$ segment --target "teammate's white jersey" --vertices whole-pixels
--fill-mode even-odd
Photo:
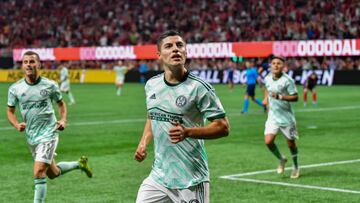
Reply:
[[[66,92],[70,90],[70,85],[69,72],[67,68],[65,67],[63,67],[60,72],[60,90]]]
[[[181,83],[174,85],[167,83],[164,78],[164,72],[150,79],[145,85],[146,100],[148,115],[151,121],[151,126],[154,138],[154,144],[155,158],[150,176],[158,183],[168,188],[177,189],[187,188],[209,180],[208,160],[204,146],[204,140],[198,139],[187,138],[176,144],[172,144],[168,133],[170,128],[175,127],[169,122],[179,122],[185,127],[199,127],[204,126],[205,119],[211,120],[225,117],[225,112],[212,86],[206,82],[188,72],[185,78]]]
[[[114,70],[116,73],[116,79],[115,83],[120,84],[118,83],[122,84],[123,83],[125,78],[125,74],[127,70],[127,67],[125,66],[116,66],[115,65]]]
[[[275,80],[273,79],[272,74],[268,74],[265,79],[265,86],[269,94],[269,106],[268,121],[276,124],[280,126],[287,126],[292,125],[296,123],[294,114],[290,102],[273,98],[270,96],[273,92],[284,96],[297,94],[297,89],[293,79],[284,72],[279,79]]]
[[[25,79],[22,79],[10,86],[8,94],[8,100],[7,104],[11,107],[16,107],[18,103],[23,120],[26,124],[25,134],[29,144],[34,145],[38,143],[55,139],[58,135],[56,128],[56,122],[57,122],[52,104],[52,101],[59,102],[62,100],[62,96],[58,86],[56,82],[43,77],[39,77],[38,81],[34,84],[28,84]]]

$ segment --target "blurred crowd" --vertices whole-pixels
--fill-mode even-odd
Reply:
[[[360,0],[354,0],[249,0],[166,0],[162,1],[144,0],[63,0],[59,1],[45,0],[6,0],[0,2],[0,48],[29,47],[58,47],[81,46],[104,46],[119,45],[154,44],[159,34],[168,29],[178,29],[184,34],[186,41],[191,43],[200,42],[217,42],[283,40],[317,39],[360,38]]]
[[[289,70],[360,70],[360,57],[353,58],[349,57],[310,57],[308,58],[287,58],[286,63],[286,69]],[[241,61],[234,62],[234,60],[230,58],[227,59],[193,59],[188,61],[187,68],[191,70],[206,70],[211,69],[216,70],[237,69],[241,70],[246,69],[245,65],[245,61],[251,61],[257,68],[269,69],[269,60],[266,58],[260,58],[244,59]],[[98,69],[111,70],[116,65],[117,61],[72,61],[65,64],[71,69]],[[133,71],[138,71],[142,72],[151,70],[158,71],[162,70],[160,63],[156,60],[126,60],[124,65],[134,67]],[[57,61],[44,61],[42,65],[44,69],[57,69],[57,68],[61,62]],[[20,68],[20,63],[17,63],[15,68]]]

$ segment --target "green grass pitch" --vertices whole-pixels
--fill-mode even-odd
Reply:
[[[67,161],[76,160],[82,155],[88,156],[94,171],[94,177],[89,179],[79,171],[75,171],[48,182],[47,203],[84,202],[134,202],[140,184],[150,171],[153,159],[152,145],[149,149],[149,157],[142,163],[134,162],[133,155],[143,130],[146,112],[143,84],[126,84],[120,97],[115,96],[115,87],[111,85],[80,84],[71,86],[77,103],[68,107],[68,128],[60,134],[60,140],[57,151],[56,161]],[[322,203],[333,202],[360,202],[360,162],[301,169],[301,177],[297,180],[290,180],[288,170],[285,176],[279,176],[274,172],[251,175],[243,178],[267,181],[271,184],[265,184],[223,179],[219,176],[274,169],[278,162],[263,144],[263,133],[266,116],[255,103],[250,102],[249,113],[245,115],[240,114],[243,104],[243,94],[245,89],[238,84],[231,93],[225,85],[214,85],[215,89],[225,108],[231,125],[231,134],[226,138],[206,141],[211,177],[211,202],[219,203],[238,202],[260,203],[269,202],[299,203],[310,202]],[[306,165],[360,159],[360,86],[334,86],[332,87],[318,87],[318,105],[314,108],[309,101],[307,107],[300,101],[294,104],[300,137],[298,142],[300,155],[300,165]],[[0,156],[0,202],[33,202],[33,163],[23,135],[10,126],[6,117],[6,107],[8,83],[1,83],[0,88]],[[355,193],[278,185],[274,185],[275,181],[291,185],[312,186],[349,190]],[[278,136],[277,143],[282,151],[289,159],[287,166],[292,166],[289,152],[282,136]],[[302,88],[298,86],[300,100],[302,96]],[[261,99],[263,94],[257,89],[257,93]]]

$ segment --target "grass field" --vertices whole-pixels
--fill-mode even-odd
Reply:
[[[335,165],[324,166],[320,165],[302,169],[301,177],[296,181],[289,178],[290,171],[286,171],[286,176],[280,176],[273,172],[257,172],[276,168],[278,162],[263,144],[263,133],[266,116],[256,104],[250,103],[249,114],[241,115],[243,87],[236,86],[234,92],[229,92],[225,86],[216,84],[215,88],[226,110],[231,126],[231,132],[228,137],[216,140],[206,141],[206,145],[211,173],[211,202],[220,203],[237,202],[262,203],[267,202],[294,203],[314,202],[318,203],[337,202],[360,202],[360,86],[350,86],[318,87],[318,105],[304,108],[301,101],[294,104],[300,137],[299,143],[300,164],[305,165],[335,162]],[[94,170],[94,177],[89,179],[78,171],[72,172],[48,182],[47,203],[84,202],[134,202],[139,186],[144,178],[148,176],[153,161],[152,146],[148,158],[142,163],[138,163],[132,158],[142,132],[146,113],[143,84],[126,84],[121,97],[116,97],[113,85],[72,85],[73,91],[78,104],[68,107],[68,128],[61,133],[56,160],[61,161],[77,160],[81,155],[87,155]],[[23,135],[9,125],[6,118],[6,105],[8,84],[2,83],[0,87],[0,154],[0,202],[32,202],[33,194],[33,163]],[[290,158],[290,154],[286,147],[284,138],[279,135],[277,142],[282,152]],[[255,171],[254,175],[240,176],[231,176],[233,180],[219,177],[246,173]],[[342,163],[338,161],[356,160]],[[303,89],[299,87],[300,97]],[[286,165],[291,167],[291,161]]]

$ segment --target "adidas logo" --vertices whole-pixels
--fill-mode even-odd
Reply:
[[[150,99],[156,99],[155,93],[152,95],[151,95]]]

